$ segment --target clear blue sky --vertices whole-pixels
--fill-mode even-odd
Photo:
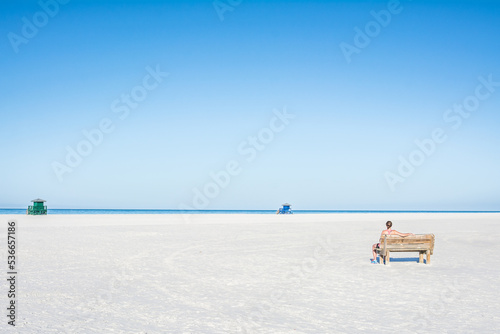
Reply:
[[[37,196],[46,199],[50,208],[127,208],[274,209],[287,200],[296,209],[359,209],[500,210],[500,23],[500,3],[493,1],[322,1],[112,1],[45,0],[40,1],[4,1],[0,2],[1,111],[0,134],[0,208],[25,208]],[[93,135],[93,144],[84,134],[85,130]],[[214,173],[220,177],[218,186],[213,180]],[[415,140],[428,145],[420,149]],[[289,114],[282,120],[276,114]]]

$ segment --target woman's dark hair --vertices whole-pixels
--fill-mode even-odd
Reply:
[[[392,222],[391,221],[387,221],[386,224],[386,225],[389,230],[392,226]]]

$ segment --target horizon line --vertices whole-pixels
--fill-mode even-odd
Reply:
[[[473,212],[496,213],[500,213],[500,210],[439,210],[415,209],[411,210],[405,209],[295,209],[294,212],[304,212],[311,211],[315,212],[319,211],[328,212],[438,212]],[[188,212],[211,211],[267,211],[274,212],[278,210],[274,209],[126,209],[108,208],[106,209],[102,208],[50,208],[47,210],[66,210],[111,211],[169,211]],[[0,210],[27,210],[24,208],[0,208]]]

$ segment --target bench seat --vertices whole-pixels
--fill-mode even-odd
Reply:
[[[430,257],[433,253],[435,238],[433,234],[417,234],[419,235],[414,235],[403,237],[395,235],[383,235],[380,239],[380,248],[375,250],[380,256],[380,264],[390,264],[390,252],[419,252],[419,263],[423,263],[423,256],[426,255],[426,263],[430,264]]]

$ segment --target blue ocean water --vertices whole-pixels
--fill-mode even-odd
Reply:
[[[277,210],[175,210],[131,209],[48,209],[48,214],[275,214]],[[432,210],[428,211],[424,210],[293,210],[293,214],[325,214],[348,213],[495,213],[500,211],[438,211]],[[0,214],[26,214],[26,209],[0,209]]]

